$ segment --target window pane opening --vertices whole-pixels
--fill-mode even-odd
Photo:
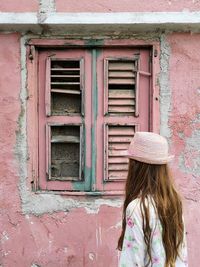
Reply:
[[[80,126],[76,126],[51,126],[51,163],[50,161],[51,167],[51,179],[58,180],[67,180],[65,179],[79,180],[80,166]]]
[[[51,62],[51,99],[52,115],[64,115],[76,113],[81,113],[81,98],[82,92],[81,94],[80,71],[80,60],[60,60],[52,59]]]

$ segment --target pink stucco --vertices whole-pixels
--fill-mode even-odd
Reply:
[[[117,254],[116,245],[119,232],[119,224],[121,216],[121,212],[119,208],[114,208],[102,205],[97,214],[88,214],[85,209],[78,208],[68,212],[48,213],[42,216],[24,215],[22,211],[18,185],[20,177],[19,172],[20,167],[17,162],[15,153],[16,139],[16,134],[19,129],[18,124],[18,117],[24,112],[20,107],[20,88],[21,84],[20,77],[20,45],[19,34],[0,34],[0,70],[3,75],[0,76],[0,120],[1,124],[0,131],[1,140],[0,145],[0,231],[0,265],[6,267],[29,267],[33,264],[43,267],[64,267],[68,266],[75,267],[88,267],[97,266],[102,267],[106,266],[110,267],[117,266]]]
[[[177,0],[158,0],[160,1],[154,0],[151,1],[147,0],[142,1],[132,0],[125,0],[121,1],[111,0],[98,0],[94,1],[86,0],[76,1],[76,5],[72,0],[56,0],[56,10],[59,12],[153,12],[174,11],[172,12],[178,11],[182,11],[187,10],[192,11],[196,11],[200,10],[200,1],[184,0],[181,1]]]
[[[37,12],[39,5],[39,1],[35,0],[13,0],[1,0],[0,3],[0,12]]]
[[[172,143],[173,151],[176,156],[176,160],[173,165],[177,182],[179,185],[185,198],[185,214],[188,232],[188,236],[190,267],[198,267],[200,259],[198,245],[200,237],[200,230],[199,226],[200,220],[200,207],[199,203],[200,199],[199,187],[200,169],[200,149],[199,145],[200,135],[200,88],[200,68],[199,64],[200,50],[200,34],[173,34],[168,37],[168,40],[171,48],[170,65],[170,85],[172,93],[172,103],[169,124],[172,134]]]
[[[20,129],[20,119],[25,112],[22,108],[20,99],[21,81],[20,46],[20,33],[0,34],[0,147],[0,265],[4,267],[29,267],[33,266],[48,267],[116,267],[118,258],[116,247],[120,226],[121,208],[103,205],[94,213],[87,213],[86,208],[76,208],[69,211],[46,213],[42,215],[23,214],[19,190],[20,176],[20,168],[24,168],[17,159],[16,139]],[[184,199],[185,207],[185,217],[188,235],[189,267],[199,267],[200,257],[198,244],[200,239],[200,189],[199,185],[200,163],[200,104],[200,67],[199,63],[200,53],[200,34],[185,34],[168,34],[167,39],[170,48],[169,59],[169,84],[171,92],[170,109],[168,121],[168,125],[171,135],[170,139],[172,151],[176,156],[173,165],[173,170]],[[185,7],[191,8],[200,3],[197,1],[186,1]],[[173,10],[181,9],[179,1],[171,1],[170,9],[173,3]],[[56,8],[62,7],[58,0]],[[168,116],[168,114],[161,114],[161,116]],[[154,8],[151,1],[152,10]]]

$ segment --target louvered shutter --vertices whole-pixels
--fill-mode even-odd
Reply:
[[[128,125],[111,124],[107,124],[105,128],[105,142],[107,146],[106,150],[105,169],[105,175],[106,179],[111,181],[118,180],[122,180],[126,179],[128,168],[128,159],[125,157],[121,156],[121,152],[127,150],[131,140],[133,137],[136,129],[136,125],[132,125],[126,126]]]
[[[76,60],[68,59],[63,59],[47,58],[46,69],[47,73],[46,74],[46,116],[55,115],[61,115],[78,114],[83,113],[83,100],[82,102],[83,94],[83,59],[74,59]]]
[[[85,158],[85,153],[88,153],[85,144],[91,142],[91,136],[85,133],[85,123],[90,131],[91,127],[90,113],[91,113],[91,78],[85,77],[84,68],[85,66],[90,72],[91,68],[91,55],[85,53],[85,49],[59,50],[50,50],[39,52],[39,103],[38,107],[40,119],[39,124],[39,174],[40,178],[39,183],[39,187],[44,190],[53,190],[80,191],[89,190],[90,186],[89,179],[91,178],[85,170],[85,166],[90,164],[90,157]],[[85,98],[85,86],[87,89],[87,95]],[[44,157],[44,149],[46,152]]]
[[[105,77],[106,75],[105,84],[106,88],[105,95],[105,114],[117,114],[131,114],[137,116],[138,114],[137,88],[136,86],[138,82],[137,80],[138,78],[138,57],[132,60],[127,58],[119,59],[105,59]]]

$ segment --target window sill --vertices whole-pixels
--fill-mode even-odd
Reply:
[[[124,195],[124,191],[106,191],[102,192],[98,191],[87,191],[83,192],[77,191],[52,191],[38,190],[34,192],[37,194],[51,194],[58,195],[81,196],[122,196]]]

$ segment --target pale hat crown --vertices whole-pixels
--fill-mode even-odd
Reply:
[[[132,140],[128,149],[124,154],[126,156],[142,162],[153,164],[165,164],[172,160],[174,156],[173,155],[169,155],[168,148],[168,143],[166,139],[162,136],[158,134],[150,132],[136,132]]]

